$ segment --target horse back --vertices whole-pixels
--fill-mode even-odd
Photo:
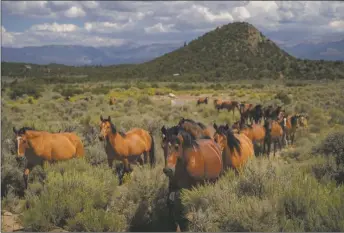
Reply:
[[[258,124],[253,124],[252,126],[253,138],[250,140],[255,141],[260,141],[264,140],[265,136],[265,129],[262,125]]]
[[[141,153],[145,151],[149,151],[151,149],[152,139],[152,138],[148,131],[145,130],[141,128],[133,128],[124,134],[126,135],[123,137],[125,145],[122,145],[129,148],[131,152],[132,151],[137,151],[138,154],[141,150],[142,151]]]
[[[227,165],[229,165],[233,168],[238,169],[244,165],[245,165],[249,158],[253,157],[254,155],[254,149],[252,141],[244,134],[234,134],[235,137],[239,140],[240,144],[240,152],[238,152],[235,148],[233,152],[228,152],[230,153],[229,158],[230,164]]]
[[[222,160],[221,151],[219,147],[213,140],[209,139],[198,139],[197,142],[198,146],[196,146],[189,148],[184,151],[184,154],[188,159],[187,167],[186,168],[190,176],[197,180],[212,180],[218,178],[222,170],[223,165]]]
[[[51,154],[51,159],[55,161],[64,160],[70,159],[76,156],[76,147],[70,139],[64,133],[60,134],[51,134],[50,137],[46,136],[46,142],[48,142],[44,145],[47,146],[47,150],[49,150]]]
[[[83,157],[84,155],[84,146],[79,136],[78,137],[75,133],[71,132],[67,132],[69,133],[61,133],[64,135],[70,140],[75,147],[76,149],[76,157]]]
[[[283,134],[283,129],[280,124],[276,121],[273,121],[272,123],[271,132],[271,136],[275,137],[282,136]]]

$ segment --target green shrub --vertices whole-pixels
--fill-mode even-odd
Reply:
[[[65,88],[60,91],[60,94],[65,97],[71,96],[69,97],[71,97],[75,95],[78,95],[84,93],[84,92],[85,91],[80,88],[76,88],[72,86],[69,86]]]
[[[291,103],[292,101],[290,97],[289,98],[288,94],[281,92],[277,94],[276,93],[275,99],[279,99],[280,100],[285,104],[286,104],[286,105]]]
[[[192,231],[265,231],[273,232],[278,231],[342,231],[344,228],[344,197],[342,193],[344,190],[343,186],[336,187],[333,183],[321,184],[315,178],[308,174],[303,174],[298,167],[291,167],[280,169],[280,166],[274,165],[264,159],[258,159],[248,163],[242,174],[237,176],[231,170],[214,185],[202,186],[182,193],[182,201],[186,209],[186,216],[189,220],[189,230]]]
[[[38,98],[42,96],[43,88],[39,85],[31,83],[18,83],[12,87],[10,93],[9,91],[9,96],[11,99],[15,99],[21,97],[25,95],[31,96],[37,99]]]
[[[320,153],[325,155],[328,156],[334,156],[335,160],[338,165],[340,164],[344,165],[344,132],[333,132],[335,133],[330,133],[321,143],[321,144],[314,148],[315,153]]]
[[[148,104],[152,104],[152,102],[149,96],[147,95],[142,95],[144,96],[140,96],[138,99],[138,104],[146,105]]]
[[[47,231],[54,227],[66,228],[70,231],[85,231],[90,229],[94,230],[96,226],[91,226],[90,219],[95,216],[100,217],[101,222],[108,223],[109,219],[105,217],[102,211],[106,211],[110,204],[112,196],[117,187],[117,180],[110,169],[105,166],[92,167],[82,159],[74,159],[65,162],[61,162],[47,167],[47,176],[44,182],[43,190],[38,195],[32,191],[30,184],[27,199],[30,208],[24,214],[23,220],[25,228],[32,231]],[[113,223],[104,225],[96,231],[120,231],[126,228],[124,217],[117,213],[112,211]]]

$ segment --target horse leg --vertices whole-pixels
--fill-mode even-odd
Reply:
[[[28,182],[30,171],[32,170],[33,166],[33,164],[27,163],[27,164],[24,170],[23,174],[24,184],[24,188],[27,189],[28,187]]]
[[[273,156],[275,157],[276,150],[276,146],[277,146],[276,140],[274,140],[274,149]]]
[[[280,150],[282,150],[282,143],[280,138],[279,137],[278,142]]]
[[[142,166],[147,163],[148,163],[147,159],[148,161],[148,153],[146,152],[144,152],[144,157],[142,160],[142,155],[140,156],[139,157],[137,160],[139,162],[140,166]]]
[[[113,165],[114,158],[108,158],[108,165],[110,169],[111,167],[112,169]]]

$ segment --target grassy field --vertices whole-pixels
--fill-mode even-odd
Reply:
[[[291,83],[242,81],[234,83],[130,83],[96,82],[65,85],[53,84],[38,87],[33,84],[23,86],[19,84],[9,85],[2,93],[2,163],[1,168],[2,208],[19,215],[21,223],[27,231],[47,231],[57,228],[74,231],[172,231],[167,227],[167,180],[162,171],[164,158],[161,147],[160,128],[164,125],[170,126],[176,124],[181,117],[190,118],[208,124],[215,122],[219,124],[232,123],[240,118],[237,111],[234,116],[226,111],[217,112],[212,103],[213,98],[232,99],[264,104],[282,104],[288,113],[305,112],[309,114],[309,130],[297,132],[295,146],[282,150],[277,158],[257,157],[248,164],[243,174],[239,176],[230,171],[215,184],[183,192],[182,198],[191,231],[344,231],[344,189],[343,183],[344,163],[344,100],[343,96],[344,82],[295,82]],[[29,189],[23,194],[22,164],[17,164],[15,159],[13,127],[33,126],[37,129],[55,132],[62,130],[73,130],[82,138],[86,151],[85,160],[72,160],[34,169],[30,175]],[[110,116],[118,129],[126,131],[134,127],[140,127],[154,132],[158,165],[154,169],[135,167],[132,177],[127,177],[125,183],[120,186],[114,173],[108,168],[104,148],[98,139],[99,115]],[[184,106],[172,107],[167,93],[173,93],[185,102]],[[197,96],[210,96],[209,105],[196,106]],[[116,105],[109,105],[109,96],[117,97]],[[91,96],[93,100],[87,101],[83,98]],[[68,102],[64,96],[72,96]]]

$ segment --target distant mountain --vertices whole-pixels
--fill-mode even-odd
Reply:
[[[111,47],[99,49],[70,46],[67,55],[65,55],[66,60],[71,61],[81,57],[81,61],[87,61],[101,64],[103,56],[112,61],[118,59],[127,60],[135,58],[138,60],[144,58],[146,54],[155,53],[158,57],[146,62],[138,64],[124,65],[78,67],[59,67],[50,65],[44,66],[33,65],[28,69],[24,63],[2,63],[2,75],[6,76],[27,77],[25,76],[38,77],[51,76],[66,77],[77,75],[86,74],[89,79],[98,78],[115,80],[139,79],[166,81],[177,80],[198,82],[204,80],[210,81],[219,80],[248,79],[278,79],[283,80],[292,79],[296,80],[315,79],[344,79],[344,61],[315,61],[297,58],[289,54],[264,35],[251,24],[244,22],[236,22],[222,26],[210,31],[186,44],[175,49],[166,45],[154,45],[136,47],[132,44],[126,48],[116,48],[116,50]],[[66,49],[60,48],[54,51],[58,54]],[[181,75],[174,76],[177,72]],[[168,53],[162,51],[173,51]],[[78,53],[79,49],[83,52]],[[165,54],[160,56],[157,54]]]
[[[44,65],[54,63],[68,65],[94,65],[133,64],[140,63],[148,61],[172,51],[182,46],[182,44],[157,44],[143,45],[141,46],[132,44],[116,47],[92,47],[68,45],[55,45],[35,47],[11,48],[2,47],[2,61],[11,62],[18,62],[39,64]]]
[[[312,43],[303,43],[290,47],[285,46],[280,44],[281,48],[282,48],[290,54],[296,57],[304,59],[319,60],[339,60],[344,61],[344,38],[343,40],[334,42]]]

